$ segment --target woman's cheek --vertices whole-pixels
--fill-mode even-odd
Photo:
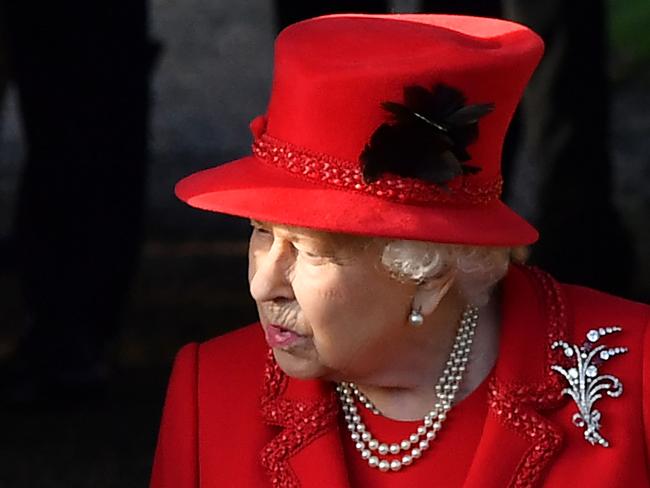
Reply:
[[[313,330],[315,334],[323,337],[330,334],[336,330],[338,323],[342,317],[346,316],[346,306],[347,298],[343,292],[335,286],[331,286],[322,279],[316,279],[303,275],[297,275],[294,281],[294,293],[303,315]]]
[[[294,277],[293,285],[296,295],[300,294],[311,300],[324,300],[328,302],[339,302],[345,300],[345,295],[338,272],[326,266],[307,265],[303,264],[296,267],[296,273]]]

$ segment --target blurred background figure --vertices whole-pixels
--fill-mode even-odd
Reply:
[[[558,274],[560,279],[588,284],[646,302],[650,300],[650,137],[650,6],[646,0],[622,2],[526,2],[521,1],[427,2],[248,2],[193,0],[153,0],[149,16],[145,1],[50,5],[0,0],[4,40],[0,42],[0,94],[12,70],[0,118],[0,362],[13,368],[5,383],[18,399],[37,399],[42,391],[56,395],[36,413],[0,411],[0,486],[79,487],[147,486],[169,364],[181,344],[214,336],[254,319],[255,312],[243,273],[249,224],[186,208],[173,196],[173,184],[185,174],[249,153],[248,122],[265,110],[272,71],[272,40],[279,27],[312,15],[342,11],[422,10],[500,16],[524,22],[545,35],[547,55],[528,91],[504,158],[511,176],[506,192],[512,206],[537,225],[543,236],[531,259],[552,270],[574,271],[576,275]],[[108,391],[108,399],[93,410],[68,408],[92,392]],[[150,89],[148,81],[155,53],[147,33],[150,20],[151,35],[162,40],[165,48]],[[105,391],[108,364],[117,365]],[[70,388],[54,388],[64,378]],[[604,234],[620,224],[620,232]],[[143,236],[142,261],[137,259]],[[146,137],[150,120],[151,145]]]
[[[153,54],[148,38],[147,6],[145,0],[113,3],[67,2],[63,4],[24,2],[2,2],[7,72],[17,91],[25,145],[25,161],[16,198],[13,240],[5,239],[5,253],[13,252],[26,306],[26,326],[14,353],[0,365],[0,403],[80,403],[104,388],[108,371],[108,347],[115,336],[138,253],[141,234],[148,141],[149,77]]]

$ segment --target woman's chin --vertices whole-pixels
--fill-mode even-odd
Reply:
[[[316,355],[306,354],[302,350],[300,354],[290,349],[278,348],[273,348],[273,352],[277,363],[284,373],[291,377],[299,379],[314,379],[323,377],[326,373],[327,369],[318,361]]]

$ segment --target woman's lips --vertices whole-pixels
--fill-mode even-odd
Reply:
[[[307,340],[306,336],[301,335],[275,324],[270,324],[266,326],[265,334],[267,342],[270,347],[287,347],[296,345]]]

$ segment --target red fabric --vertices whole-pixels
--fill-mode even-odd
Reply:
[[[438,436],[420,459],[410,466],[398,472],[383,473],[369,466],[361,457],[350,438],[344,422],[341,420],[342,438],[351,487],[395,488],[404,487],[437,486],[448,488],[461,487],[463,483],[481,436],[487,410],[488,378],[479,387],[466,398],[453,407]],[[360,410],[365,425],[377,438],[389,443],[407,438],[422,422],[400,422],[374,415],[361,406]]]
[[[166,398],[160,432],[154,461],[151,485],[158,488],[187,488],[199,486],[197,441],[198,437],[197,414],[197,344],[188,344],[179,351],[176,358],[168,389],[169,393]]]
[[[540,38],[526,27],[503,20],[441,15],[338,15],[318,18],[296,24],[284,30],[276,41],[274,81],[266,121],[257,118],[251,126],[257,139],[265,136],[305,152],[297,172],[291,172],[253,156],[191,175],[175,187],[179,198],[198,208],[258,219],[326,230],[444,242],[502,245],[526,244],[535,241],[538,235],[532,227],[498,200],[469,204],[461,196],[466,185],[474,192],[489,194],[500,180],[500,157],[506,129],[526,84],[542,54],[543,44]],[[482,169],[478,174],[461,176],[450,183],[449,203],[401,204],[379,192],[356,191],[354,185],[338,186],[328,169],[318,166],[320,177],[311,177],[311,164],[335,159],[345,168],[358,170],[360,154],[376,128],[388,119],[381,105],[384,101],[403,102],[403,87],[416,84],[431,89],[436,83],[444,83],[464,92],[469,104],[494,102],[495,110],[480,120],[478,140],[468,148],[472,165]],[[270,159],[292,157],[286,152],[268,155]],[[391,180],[394,176],[384,175],[381,182]]]
[[[500,347],[493,378],[487,386],[487,409],[474,454],[446,459],[446,465],[464,475],[465,488],[539,487],[562,488],[569,486],[642,488],[649,486],[648,427],[648,384],[650,308],[580,287],[559,285],[542,273],[513,267],[504,282]],[[186,346],[179,354],[170,383],[150,487],[351,487],[339,419],[339,407],[331,384],[287,378],[269,358],[260,325],[256,324],[199,345]],[[588,329],[618,324],[624,330],[603,340],[608,345],[629,347],[629,352],[605,362],[601,371],[618,376],[625,387],[621,398],[603,398],[595,405],[602,413],[602,433],[610,442],[610,448],[589,445],[583,438],[583,431],[571,423],[576,404],[559,394],[564,385],[549,368],[559,360],[548,347],[557,338],[581,344]],[[442,437],[435,442],[441,450],[445,444]]]

